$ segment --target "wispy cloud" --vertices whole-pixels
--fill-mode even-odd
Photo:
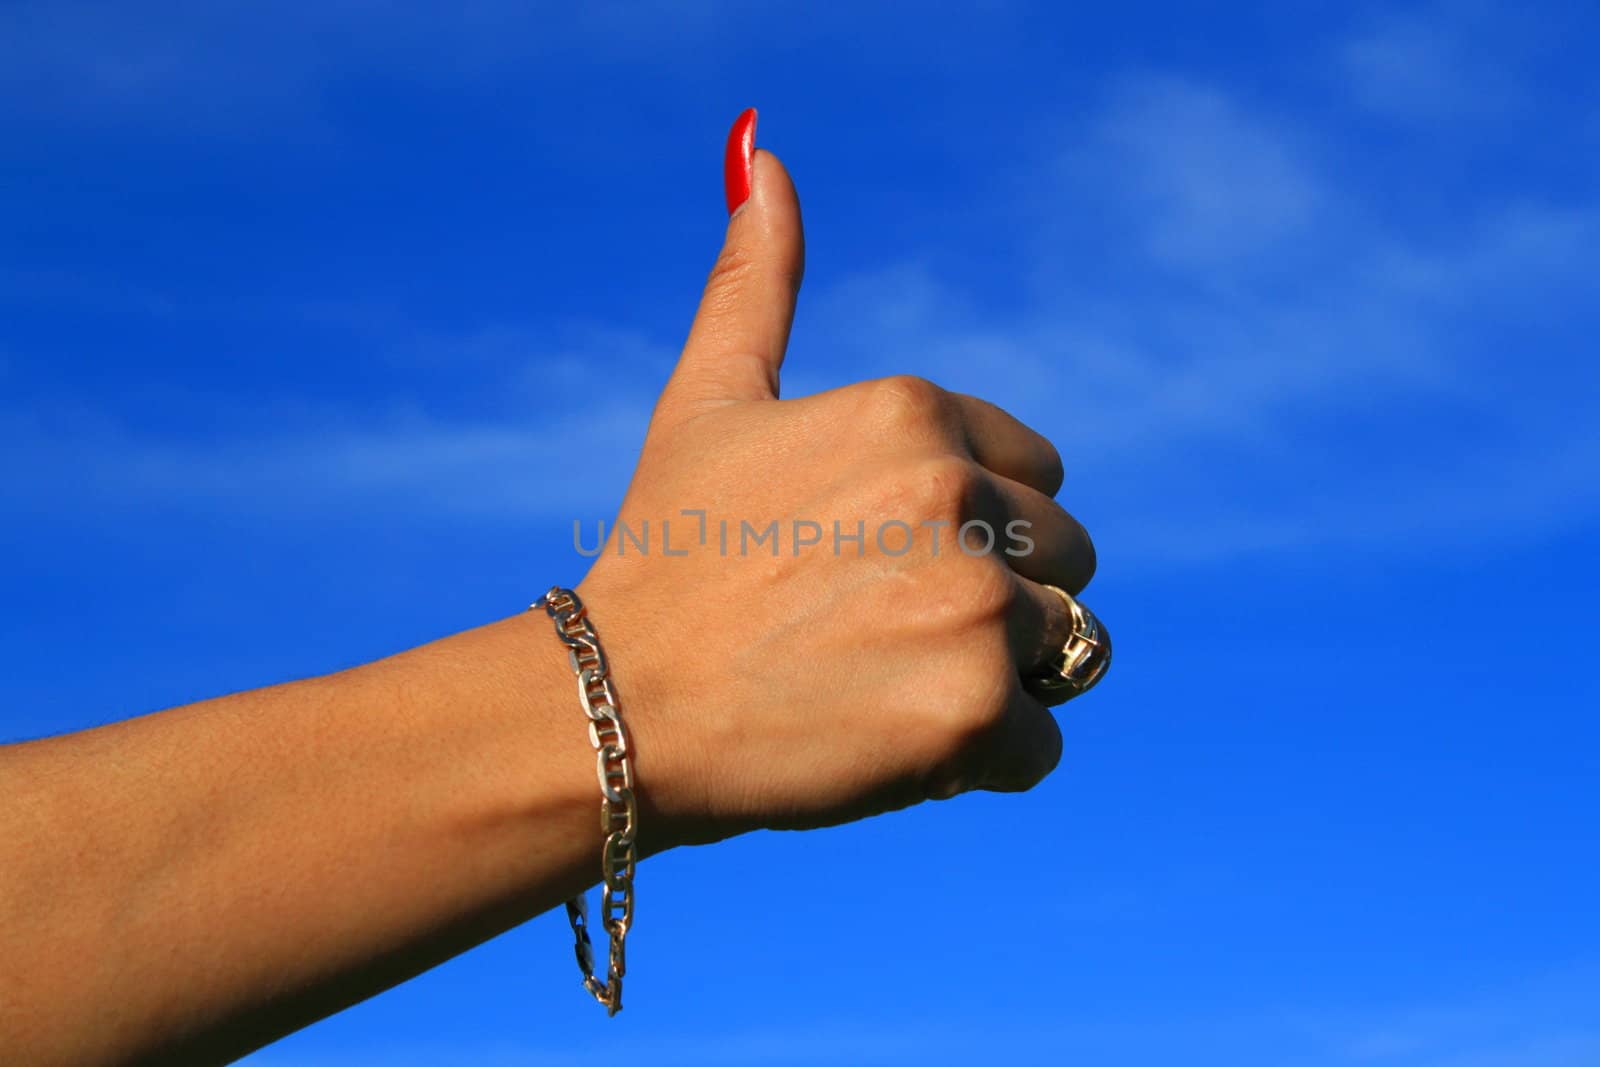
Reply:
[[[1159,75],[1127,80],[1116,88],[1081,140],[1076,139],[1060,154],[1058,176],[1092,196],[1089,203],[1109,204],[1119,217],[1133,223],[1144,253],[1156,262],[1184,268],[1213,266],[1283,253],[1287,245],[1315,231],[1318,220],[1332,205],[1321,181],[1298,152],[1289,125],[1258,114],[1218,87]]]
[[[1355,98],[1365,107],[1391,118],[1412,122],[1464,121],[1507,117],[1529,105],[1529,98],[1507,65],[1508,53],[1517,48],[1518,24],[1481,4],[1441,4],[1431,10],[1393,10],[1341,44],[1337,53],[1343,74]]]
[[[0,482],[0,499],[26,513],[45,509],[94,510],[152,504],[311,519],[352,511],[520,520],[609,514],[625,485],[654,401],[652,385],[670,364],[672,353],[629,331],[582,326],[567,330],[565,344],[515,328],[489,327],[457,336],[417,333],[395,358],[497,368],[495,415],[443,416],[420,398],[359,411],[232,401],[212,413],[217,432],[159,431],[121,414],[73,406],[34,411],[0,411],[0,453],[19,458]],[[592,367],[609,366],[615,376],[606,390],[593,390]],[[584,441],[582,465],[573,461],[575,441]],[[191,404],[205,408],[223,402],[199,396]],[[651,368],[631,379],[624,369],[642,364]],[[573,395],[585,397],[581,403],[552,402]]]

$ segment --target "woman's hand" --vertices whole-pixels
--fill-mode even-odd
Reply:
[[[1062,461],[1051,443],[993,405],[910,376],[877,380],[802,399],[778,400],[779,376],[803,268],[803,230],[794,188],[777,158],[741,147],[738,126],[730,150],[730,206],[736,206],[743,166],[750,195],[734,216],[679,364],[658,402],[637,469],[609,541],[580,589],[607,649],[634,740],[648,845],[715,840],[747,829],[830,824],[974,788],[1029,789],[1057,764],[1062,742],[1053,716],[1022,684],[1070,637],[1065,604],[1041,582],[1078,592],[1094,573],[1094,551],[1085,530],[1051,498],[1062,482]]]

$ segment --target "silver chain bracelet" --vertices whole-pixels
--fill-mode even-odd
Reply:
[[[596,770],[602,796],[601,807],[603,896],[602,925],[609,938],[608,980],[596,978],[585,897],[581,894],[565,904],[585,987],[612,1017],[621,1009],[622,980],[625,972],[624,940],[633,920],[637,822],[631,753],[605,656],[585,608],[575,592],[556,585],[530,607],[529,611],[543,609],[553,620],[558,638],[568,647],[569,661],[577,677],[579,696],[589,723],[589,736],[596,753]]]

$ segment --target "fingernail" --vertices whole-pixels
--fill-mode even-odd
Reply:
[[[749,108],[739,115],[731,128],[725,151],[724,177],[727,208],[730,216],[749,199],[751,190],[757,113],[754,108]]]

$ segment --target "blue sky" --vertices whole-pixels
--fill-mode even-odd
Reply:
[[[997,401],[1054,437],[1068,465],[1063,500],[1094,531],[1102,567],[1086,598],[1116,634],[1117,668],[1095,696],[1065,711],[1062,769],[1031,795],[970,797],[819,834],[764,834],[653,860],[643,871],[627,1012],[609,1024],[576,988],[563,917],[554,913],[255,1057],[259,1064],[589,1064],[599,1055],[678,1064],[951,1063],[1022,1058],[1101,1065],[1520,1067],[1600,1063],[1600,887],[1592,589],[1600,497],[1597,360],[1600,143],[1594,55],[1600,19],[1579,4],[1029,6],[635,4],[574,14],[562,5],[290,2],[246,11],[193,2],[148,9],[64,2],[0,7],[0,592],[0,737],[34,736],[348,665],[515,611],[552,582],[582,577],[569,526],[614,504],[722,233],[721,139],[740,108],[761,108],[760,141],[789,164],[806,209],[809,271],[784,382],[790,396],[877,374],[914,372]],[[582,426],[594,476],[573,472],[558,438]]]

